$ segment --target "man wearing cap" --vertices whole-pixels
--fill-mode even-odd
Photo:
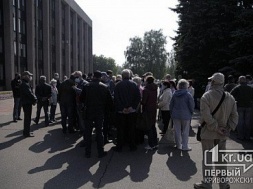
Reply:
[[[40,118],[41,108],[43,107],[45,118],[45,126],[48,126],[49,124],[48,108],[49,104],[49,100],[52,95],[51,92],[51,87],[50,85],[46,83],[46,76],[40,76],[39,84],[36,86],[35,90],[35,94],[38,100],[37,104],[37,108],[36,117],[34,120],[35,123],[38,124]]]
[[[85,157],[90,159],[91,155],[92,132],[93,126],[95,126],[96,130],[96,137],[98,156],[100,158],[104,157],[107,153],[104,150],[104,137],[102,132],[105,113],[111,110],[113,102],[112,97],[106,85],[101,82],[101,77],[102,75],[100,71],[96,71],[93,76],[93,80],[88,84],[84,86],[82,91],[80,97],[81,102],[83,102],[85,107],[86,107],[86,114],[84,118],[85,120],[85,136],[86,142]]]
[[[225,91],[225,97],[221,105],[217,111],[214,115],[210,114],[214,111],[221,100],[224,92],[224,75],[221,73],[216,73],[209,77],[210,83],[210,89],[202,95],[200,102],[200,106],[201,122],[207,122],[204,126],[201,131],[201,140],[203,156],[202,166],[203,182],[194,184],[194,189],[212,188],[212,175],[208,174],[213,171],[211,166],[206,166],[205,161],[209,164],[213,163],[211,153],[205,153],[206,149],[208,151],[218,145],[218,150],[226,150],[226,140],[228,136],[230,131],[235,129],[238,121],[238,117],[236,103],[234,97],[229,93]],[[222,153],[219,153],[218,164],[223,163],[225,166],[216,167],[216,170],[220,169],[220,171],[226,171],[226,167],[225,162],[221,162],[221,157]],[[228,183],[224,182],[223,183],[219,183],[220,189],[229,189],[230,187]],[[221,180],[225,180],[227,175],[215,175],[221,178]]]
[[[22,105],[24,113],[24,125],[23,136],[26,137],[32,137],[34,136],[30,133],[30,129],[32,110],[32,105],[35,105],[37,100],[37,99],[32,90],[29,82],[33,79],[32,78],[33,74],[32,74],[28,71],[24,71],[22,74],[22,83],[20,86],[20,98]]]

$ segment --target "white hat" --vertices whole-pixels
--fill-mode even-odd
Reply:
[[[210,80],[215,81],[215,83],[219,84],[223,84],[224,82],[224,75],[221,73],[214,73],[211,77],[207,78]]]

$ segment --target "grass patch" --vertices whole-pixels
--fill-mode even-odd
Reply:
[[[12,94],[12,91],[0,91],[0,95],[8,94]]]

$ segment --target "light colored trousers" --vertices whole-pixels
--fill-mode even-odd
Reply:
[[[214,169],[214,168],[217,170],[225,171],[227,170],[227,166],[222,161],[222,154],[225,154],[220,152],[218,154],[218,162],[215,162],[219,164],[224,164],[224,166],[216,166],[218,167],[213,166],[209,166],[205,165],[204,160],[206,160],[206,163],[211,164],[215,164],[212,158],[212,154],[210,153],[206,153],[205,155],[205,151],[207,150],[209,151],[217,145],[218,145],[218,150],[226,150],[226,141],[225,139],[221,140],[217,139],[211,140],[203,139],[201,140],[203,157],[202,164],[202,169],[203,181],[202,181],[206,188],[211,189],[212,187],[212,182],[209,182],[209,179],[213,177],[211,176],[206,174],[207,171],[210,171]],[[226,188],[226,184],[228,183],[224,182],[226,183],[219,183],[219,185],[220,189]],[[226,176],[227,175],[220,176],[222,175],[217,175],[217,177],[224,178],[225,180]]]
[[[173,127],[175,131],[175,138],[176,144],[178,149],[187,150],[189,148],[188,145],[188,141],[190,125],[191,120],[187,120],[173,119]]]

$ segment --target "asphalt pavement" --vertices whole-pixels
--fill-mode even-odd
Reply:
[[[193,151],[183,152],[174,148],[174,144],[167,141],[158,134],[159,138],[159,146],[157,150],[149,151],[144,149],[145,144],[139,145],[137,151],[131,152],[126,146],[120,154],[112,150],[113,144],[105,144],[105,150],[109,152],[106,157],[99,159],[97,155],[95,136],[93,142],[91,158],[87,159],[84,155],[84,148],[78,147],[83,137],[78,133],[64,135],[61,130],[59,107],[57,109],[56,122],[47,127],[44,126],[44,115],[42,110],[41,117],[42,117],[38,125],[32,123],[31,128],[35,137],[29,138],[22,137],[23,121],[12,122],[12,115],[13,99],[0,100],[0,189],[39,189],[43,188],[48,189],[88,189],[93,188],[116,189],[192,189],[195,182],[201,181],[202,177],[201,165],[202,161],[201,144],[195,138],[199,116],[198,110],[195,113],[192,120],[189,141],[189,145]],[[243,166],[238,165],[242,173],[240,176],[248,179],[251,183],[238,183],[238,180],[229,180],[237,183],[231,183],[231,188],[239,189],[252,189],[253,185],[253,168],[249,169],[243,174]],[[233,133],[227,143],[227,148],[235,150],[253,150],[253,145],[252,141],[242,142],[237,140]],[[247,167],[252,165],[252,153],[244,153],[245,160],[241,163],[247,163]],[[157,132],[160,132],[161,123],[157,120]],[[32,118],[35,118],[36,107],[34,105],[33,110]],[[218,184],[214,184],[212,188],[218,188]],[[23,112],[20,117],[23,118]]]

